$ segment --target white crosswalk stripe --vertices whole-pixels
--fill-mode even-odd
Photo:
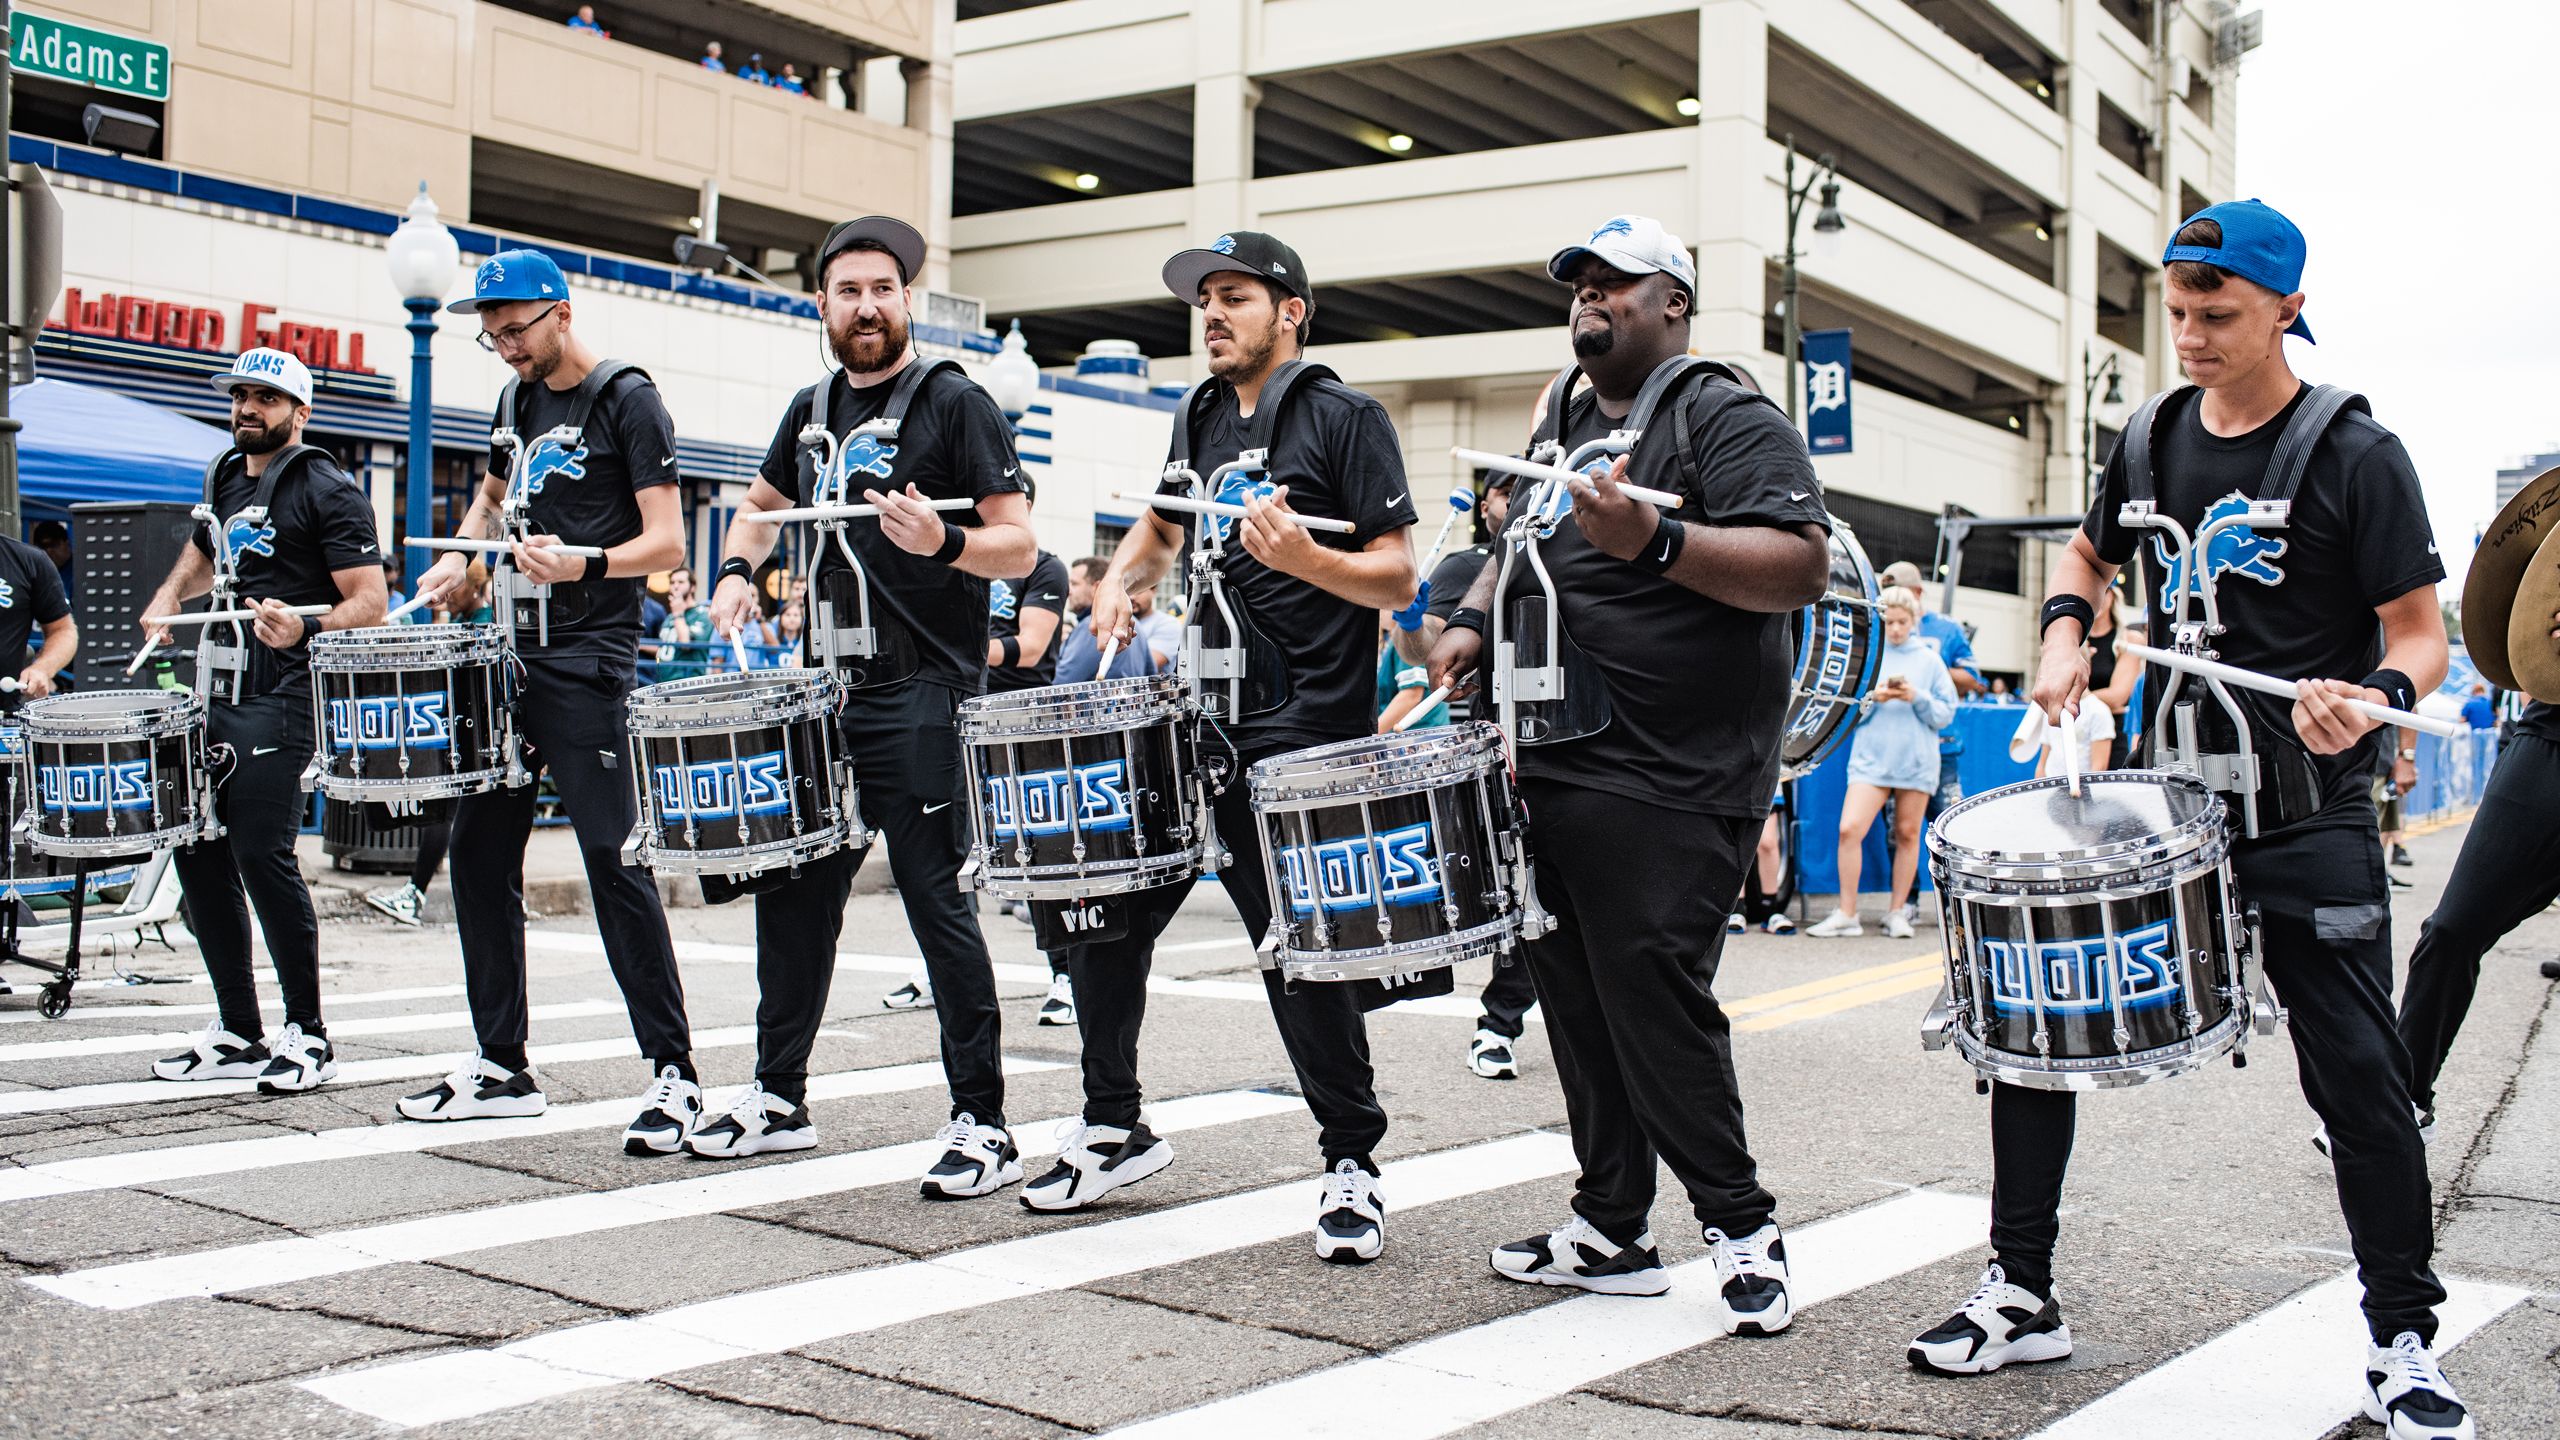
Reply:
[[[104,1034],[71,1039],[0,1045],[0,1062],[69,1058],[126,1053],[175,1051],[193,1044],[199,1032],[177,1032]],[[332,1039],[371,1035],[413,1033],[470,1028],[473,1016],[466,1010],[334,1021],[326,1025]],[[526,1015],[534,1022],[623,1014],[626,1007],[621,1001],[584,1000],[529,1007]]]
[[[1660,1300],[1586,1294],[1111,1432],[1138,1440],[1216,1435],[1222,1440],[1430,1440],[1561,1395],[1600,1379],[1725,1336],[1712,1262],[1702,1258],[1672,1270],[1672,1291]],[[1935,1262],[1978,1244],[1989,1219],[1988,1201],[1974,1197],[1920,1191],[1787,1232],[1792,1302],[1798,1311]]]
[[[2136,1434],[2213,1436],[2217,1440],[2316,1440],[2362,1412],[2361,1367],[2366,1326],[2358,1305],[2362,1289],[2352,1271],[2320,1283],[2140,1376],[2030,1437],[2034,1440],[2113,1440]],[[2435,1351],[2440,1355],[2531,1295],[2524,1289],[2447,1279],[2448,1301],[2439,1307]]]
[[[94,1268],[28,1280],[53,1294],[96,1308],[120,1310],[191,1296],[211,1295],[514,1244],[796,1201],[865,1187],[913,1181],[942,1153],[929,1139],[802,1161],[781,1163],[612,1190],[585,1192],[440,1216]],[[1166,1101],[1149,1107],[1148,1125],[1162,1136],[1304,1109],[1299,1099],[1258,1091],[1232,1091]],[[1025,1162],[1051,1158],[1058,1148],[1048,1140],[1071,1116],[1020,1126],[1014,1132]]]
[[[1308,1232],[1316,1186],[1310,1179],[945,1254],[930,1260],[896,1263],[755,1290],[633,1318],[572,1327],[490,1349],[468,1350],[301,1380],[299,1386],[345,1408],[405,1427],[496,1412],[545,1398],[659,1376],[726,1360],[777,1353],[824,1340],[1202,1258]],[[1541,1132],[1393,1162],[1384,1169],[1385,1192],[1397,1213],[1566,1172],[1575,1164],[1565,1139]]]
[[[26,1024],[58,1025],[64,1022],[188,1016],[209,1016],[218,1013],[219,1006],[211,1002],[193,1002],[165,1005],[141,1002],[117,1005],[86,1004],[76,1006],[64,1016],[51,1021],[32,1009],[0,1013],[0,1026]],[[324,1013],[346,1006],[462,997],[467,991],[459,984],[397,988],[365,992],[323,994],[322,1003]],[[118,986],[122,989],[141,990],[148,987]]]
[[[617,1099],[551,1107],[538,1117],[460,1122],[369,1124],[302,1134],[184,1144],[37,1164],[0,1171],[0,1203],[318,1162],[448,1149],[478,1143],[533,1138],[624,1126],[633,1118],[632,1100]],[[806,1094],[811,1103],[943,1086],[945,1079],[941,1063],[930,1061],[812,1076]],[[1007,1058],[1003,1073],[1013,1076],[1061,1069],[1057,1062]]]

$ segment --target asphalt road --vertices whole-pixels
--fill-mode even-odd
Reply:
[[[531,951],[536,1048],[553,1107],[543,1120],[422,1128],[390,1119],[391,1101],[439,1076],[470,1043],[451,928],[335,917],[323,936],[331,1019],[351,1077],[308,1095],[266,1099],[148,1082],[148,1061],[205,1021],[202,984],[90,989],[67,1021],[38,1021],[28,986],[0,1003],[0,1265],[0,1434],[35,1436],[612,1436],[1049,1436],[1146,1426],[1145,1435],[1756,1437],[1883,1432],[1946,1437],[2314,1437],[2378,1432],[2353,1417],[2362,1352],[2342,1223],[2284,1036],[2256,1041],[2251,1061],[2085,1102],[2058,1279],[2080,1351],[2070,1360],[1961,1383],[1911,1373],[1902,1347],[1970,1290],[1984,1256],[1988,1108],[1960,1060],[1919,1051],[1915,1021],[1937,986],[1936,931],[1913,941],[1743,937],[1729,945],[1718,990],[1733,1010],[1752,1141],[1790,1232],[1801,1316],[1781,1338],[1722,1339],[1703,1277],[1683,1272],[1666,1299],[1568,1298],[1495,1279],[1484,1252],[1563,1219],[1572,1168],[1551,1062],[1533,1025],[1521,1080],[1487,1083],[1464,1070],[1469,1005],[1398,1006],[1370,1020],[1391,1131],[1389,1252],[1368,1268],[1322,1265],[1307,1242],[1319,1158],[1230,909],[1206,886],[1166,937],[1142,1055],[1157,1122],[1178,1148],[1172,1169],[1078,1217],[1032,1216],[1007,1195],[951,1206],[917,1198],[918,1146],[944,1119],[933,1016],[879,1007],[914,953],[894,896],[858,896],[813,1074],[818,1150],[733,1164],[623,1157],[617,1141],[643,1079],[592,924],[579,915],[538,921]],[[2445,1087],[2432,1159],[2454,1376],[2492,1436],[2560,1434],[2560,1044],[2543,1034],[2560,917],[2543,916],[2496,953]],[[755,989],[744,907],[674,912],[702,1069],[716,1093],[750,1077]],[[1000,968],[1017,1138],[1043,1151],[1078,1100],[1073,1033],[1033,1023],[1045,973],[1020,923],[984,918]],[[2425,836],[2394,929],[2405,956],[2461,834]],[[1698,1233],[1667,1174],[1655,1229],[1673,1265],[1699,1256]],[[184,939],[127,962],[154,975],[201,975]]]

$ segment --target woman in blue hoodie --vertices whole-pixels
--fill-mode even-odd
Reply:
[[[1886,936],[1909,939],[1913,934],[1910,897],[1916,876],[1921,828],[1929,798],[1938,783],[1939,732],[1952,718],[1956,703],[1955,689],[1935,648],[1917,638],[1918,604],[1910,591],[1887,587],[1882,598],[1886,643],[1874,688],[1853,741],[1839,833],[1838,867],[1842,888],[1835,913],[1806,932],[1817,937],[1857,936],[1865,933],[1856,908],[1863,841],[1878,813],[1891,801],[1892,889],[1883,925]]]

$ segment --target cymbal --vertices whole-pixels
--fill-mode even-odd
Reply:
[[[2560,466],[2529,480],[2501,510],[2484,533],[2466,575],[2462,596],[2462,622],[2473,664],[2495,685],[2508,690],[2529,689],[2520,683],[2501,638],[2510,633],[2510,617],[2516,606],[2518,586],[2547,535],[2560,528]],[[2547,625],[2534,632],[2536,651],[2549,651]]]
[[[2503,658],[2509,662],[2519,682],[2518,688],[2540,701],[2560,703],[2560,643],[2552,640],[2555,613],[2560,613],[2560,535],[2545,540],[2535,553],[2518,586],[2503,638]]]

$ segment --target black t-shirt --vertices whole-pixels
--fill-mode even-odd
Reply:
[[[1046,610],[1059,618],[1059,628],[1055,630],[1035,666],[991,666],[988,671],[989,691],[1017,691],[1055,684],[1056,668],[1065,633],[1065,611],[1070,581],[1064,563],[1047,551],[1039,551],[1033,572],[1019,580],[989,582],[989,639],[996,640],[1019,637],[1021,614],[1027,610]]]
[[[1698,813],[1755,818],[1767,812],[1775,786],[1780,736],[1790,696],[1794,613],[1739,610],[1593,548],[1568,516],[1540,548],[1559,595],[1564,630],[1604,677],[1610,709],[1607,725],[1581,738],[1519,747],[1519,773]],[[1684,496],[1675,518],[1708,526],[1788,527],[1831,524],[1803,439],[1774,404],[1711,379],[1689,381],[1691,470],[1682,463],[1672,426],[1679,411],[1669,396],[1630,460],[1629,481]],[[1567,451],[1612,432],[1625,418],[1604,416],[1587,388],[1569,403],[1563,433]],[[1509,595],[1536,586],[1523,572],[1506,578]],[[1535,493],[1513,497],[1518,506],[1535,503]]]
[[[1432,593],[1426,613],[1446,621],[1456,610],[1491,558],[1492,550],[1490,545],[1478,545],[1443,556],[1429,577]]]
[[[374,512],[364,493],[326,454],[313,452],[291,465],[278,481],[264,526],[253,526],[239,513],[254,502],[258,485],[238,456],[228,456],[215,485],[214,511],[236,568],[238,601],[277,599],[290,605],[337,604],[342,598],[334,571],[382,564]],[[242,698],[284,691],[308,691],[308,642],[278,652],[257,640],[244,623],[242,630],[250,663]],[[214,529],[198,523],[191,536],[194,546],[209,558],[214,557]],[[228,628],[216,626],[216,637],[228,643]]]
[[[557,535],[567,544],[611,547],[635,539],[644,528],[636,492],[679,480],[673,422],[656,388],[646,375],[634,369],[617,376],[607,385],[590,412],[578,446],[565,451],[539,443],[547,430],[568,422],[575,403],[575,390],[554,390],[546,384],[519,385],[515,429],[526,447],[531,518],[537,533]],[[600,653],[628,659],[636,654],[644,578],[631,577],[590,582],[566,582],[552,587],[548,621],[549,654]],[[492,446],[488,469],[502,479],[511,479],[508,455]],[[526,632],[518,643],[531,644],[534,637]]]
[[[911,402],[896,443],[884,446],[866,438],[851,447],[848,503],[862,503],[861,490],[915,487],[927,498],[979,500],[1024,489],[1010,426],[990,395],[961,371],[946,369],[925,381]],[[877,628],[901,627],[916,645],[915,677],[974,695],[983,688],[990,582],[897,547],[874,518],[852,520],[844,533],[868,575]],[[809,421],[812,386],[797,392],[783,415],[760,470],[763,479],[795,504],[806,504],[814,476],[814,452],[797,445],[798,432]],[[828,378],[828,426],[840,437],[883,413],[896,379],[861,389],[832,376]],[[848,569],[832,543],[819,548],[812,593],[839,583],[830,578]],[[981,522],[975,510],[940,511],[944,523],[975,529]],[[849,614],[837,618],[845,629],[855,623]]]
[[[30,544],[11,537],[0,537],[0,674],[15,675],[29,662],[31,640],[37,627],[50,624],[70,614],[59,571],[45,553]],[[15,690],[0,694],[0,710],[15,710],[21,697]]]
[[[2312,451],[2285,528],[2263,535],[2243,525],[2216,536],[2208,558],[2225,632],[2210,641],[2222,662],[2285,678],[2361,679],[2377,666],[2384,646],[2375,608],[2445,577],[2418,479],[2401,442],[2367,414],[2343,411]],[[2269,484],[2268,467],[2285,425],[2310,391],[2306,385],[2280,413],[2248,434],[2223,439],[2204,429],[2196,389],[2181,391],[2163,405],[2154,428],[2153,471],[2158,510],[2193,534],[2211,516],[2243,508]],[[2121,566],[2140,551],[2152,600],[2150,643],[2169,643],[2168,607],[2185,575],[2170,576],[2163,539],[2121,526],[2117,513],[2130,494],[2120,446],[2082,528],[2101,558]],[[2308,756],[2320,792],[2317,812],[2294,826],[2374,823],[2370,789],[2383,731],[2335,756]],[[2287,700],[2250,691],[2233,692],[2261,732],[2297,748]],[[2191,680],[2179,692],[2198,699],[2200,723],[2220,708]],[[2154,704],[2171,676],[2155,665],[2146,679],[2146,704]],[[2190,602],[2190,618],[2203,619],[2201,600]]]
[[[1194,538],[1203,519],[1226,541],[1225,589],[1249,626],[1283,654],[1288,694],[1278,708],[1225,725],[1244,749],[1310,746],[1373,733],[1378,624],[1375,611],[1263,566],[1246,553],[1231,518],[1157,512]],[[1213,499],[1232,503],[1285,486],[1289,508],[1303,514],[1352,521],[1356,532],[1309,531],[1315,543],[1350,553],[1415,522],[1399,441],[1382,406],[1364,393],[1332,380],[1311,377],[1294,384],[1273,433],[1269,472],[1251,482],[1232,475]],[[1196,425],[1191,466],[1203,479],[1242,454],[1252,422],[1241,414],[1233,388],[1220,383]]]
[[[2528,702],[2512,726],[2512,734],[2531,735],[2560,744],[2560,707],[2537,700]]]

